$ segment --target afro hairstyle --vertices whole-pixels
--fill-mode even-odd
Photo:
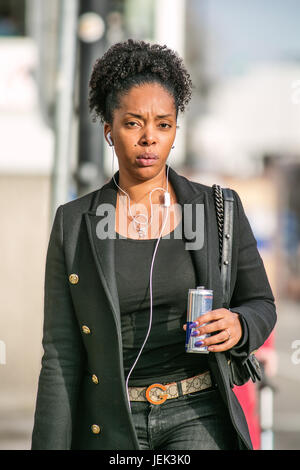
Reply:
[[[107,122],[112,124],[113,118],[113,112],[119,105],[121,96],[129,91],[132,87],[147,83],[157,83],[163,86],[173,97],[177,116],[179,110],[183,112],[191,97],[192,82],[190,76],[178,54],[170,49],[165,45],[153,44],[131,39],[117,43],[110,47],[102,57],[95,62],[89,82],[89,108],[95,122],[99,118],[102,123]]]

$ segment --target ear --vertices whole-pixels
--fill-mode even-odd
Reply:
[[[112,130],[111,125],[108,123],[104,123],[104,135],[105,139],[111,147],[111,143],[109,142],[108,135],[110,133],[112,141],[113,143]]]

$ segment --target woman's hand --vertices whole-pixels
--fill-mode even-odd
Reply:
[[[239,314],[236,313],[224,308],[221,308],[210,311],[199,317],[195,320],[193,330],[191,334],[196,337],[209,333],[219,332],[218,333],[202,340],[202,345],[199,341],[199,346],[208,346],[208,351],[219,352],[229,350],[238,343],[242,336],[242,329]],[[186,324],[184,324],[182,329],[186,330]],[[205,323],[207,324],[201,327]]]

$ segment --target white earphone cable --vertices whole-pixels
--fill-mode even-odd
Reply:
[[[164,204],[164,209],[166,209],[166,216],[164,221],[158,238],[156,244],[152,259],[150,273],[150,314],[149,325],[147,333],[143,344],[136,359],[129,372],[126,379],[126,389],[129,406],[131,410],[130,399],[128,389],[129,378],[139,358],[148,339],[151,330],[152,324],[152,302],[153,304],[152,297],[152,275],[154,263],[155,258],[158,245],[160,240],[168,218],[169,203],[165,206]],[[116,185],[127,197],[129,201],[129,210],[131,215],[134,220],[136,218],[131,214],[130,206],[130,200],[129,196],[116,182],[114,176],[114,147],[112,146],[113,153],[112,170],[113,179]],[[166,193],[168,193],[168,181],[169,165],[167,165],[167,178],[166,185],[167,189],[161,188],[162,187],[154,188],[150,193],[151,219],[152,224],[152,208],[151,195],[153,191],[158,190],[162,190]]]
[[[154,252],[152,259],[150,273],[150,314],[149,325],[147,333],[144,342],[134,363],[128,374],[126,381],[126,387],[129,406],[130,408],[130,400],[129,396],[128,387],[129,378],[139,358],[148,339],[151,330],[152,324],[152,302],[153,304],[152,297],[152,275],[155,257],[158,245],[168,217],[168,213],[169,207],[167,207],[166,213],[166,217],[164,222],[158,239],[157,240]]]

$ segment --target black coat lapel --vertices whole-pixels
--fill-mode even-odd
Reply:
[[[120,311],[115,273],[115,256],[114,252],[115,248],[114,239],[110,238],[106,238],[99,240],[97,236],[97,225],[107,215],[97,215],[97,208],[102,204],[110,204],[116,208],[116,204],[117,192],[110,182],[109,182],[100,189],[98,195],[95,199],[91,210],[84,214],[87,226],[88,233],[93,255],[102,284],[108,299],[118,327],[121,327],[120,322]]]

